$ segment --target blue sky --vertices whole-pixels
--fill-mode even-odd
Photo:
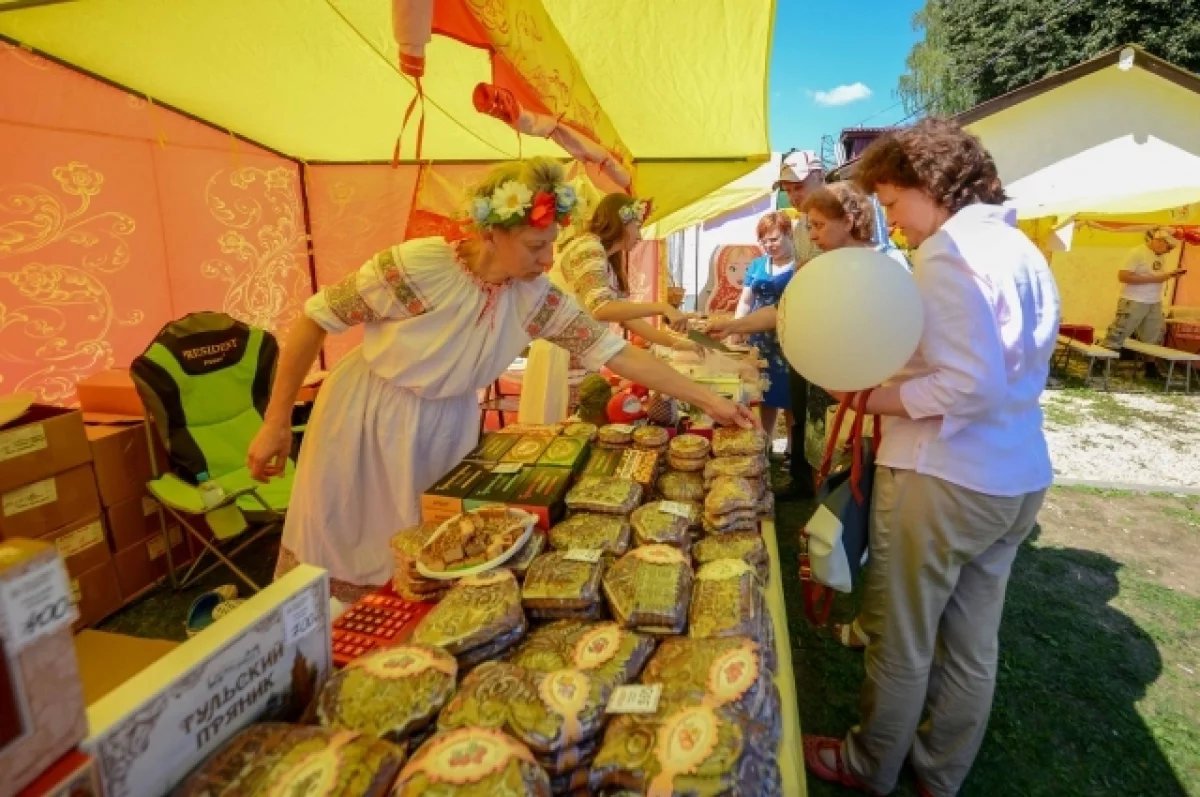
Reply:
[[[843,127],[857,126],[864,119],[897,103],[896,87],[909,51],[918,37],[911,25],[911,17],[923,4],[923,0],[859,0],[853,4],[840,0],[777,0],[770,82],[770,134],[772,150],[783,151],[793,148],[818,150],[824,133],[836,137]],[[883,126],[900,121],[906,114],[898,105],[867,122],[867,126]]]

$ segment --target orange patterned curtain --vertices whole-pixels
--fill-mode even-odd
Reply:
[[[43,402],[72,404],[77,381],[100,369],[125,366],[146,347],[162,325],[191,311],[220,310],[267,329],[279,329],[293,319],[312,289],[298,166],[292,161],[242,143],[223,133],[14,47],[0,43],[0,393],[31,391]]]

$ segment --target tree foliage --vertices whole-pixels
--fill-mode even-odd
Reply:
[[[909,116],[954,114],[1125,44],[1138,44],[1149,52],[1188,70],[1200,71],[1200,0],[928,0],[913,18],[914,29],[925,34],[908,55],[907,73],[900,78],[899,93]]]

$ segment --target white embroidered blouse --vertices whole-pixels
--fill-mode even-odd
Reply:
[[[328,332],[339,333],[356,324],[365,324],[362,352],[374,374],[426,399],[442,399],[472,393],[492,383],[536,339],[548,340],[578,357],[589,369],[598,370],[627,345],[605,325],[592,319],[573,298],[551,284],[546,277],[497,285],[482,283],[464,267],[452,246],[441,238],[415,239],[382,251],[340,282],[326,287],[306,301],[305,314]]]

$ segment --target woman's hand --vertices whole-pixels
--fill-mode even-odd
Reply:
[[[694,315],[685,313],[664,302],[660,306],[660,313],[667,321],[672,330],[679,332],[686,331],[689,321]]]
[[[709,406],[704,408],[707,415],[716,423],[723,426],[735,426],[744,429],[760,429],[761,425],[756,415],[747,407],[720,396],[715,396]]]
[[[710,321],[706,330],[706,334],[711,337],[718,340],[742,334],[740,327],[739,319],[728,318]]]
[[[247,466],[252,477],[258,481],[266,483],[270,478],[281,475],[284,471],[287,459],[291,452],[293,441],[292,429],[287,425],[267,422],[262,426],[252,442],[248,451]]]

